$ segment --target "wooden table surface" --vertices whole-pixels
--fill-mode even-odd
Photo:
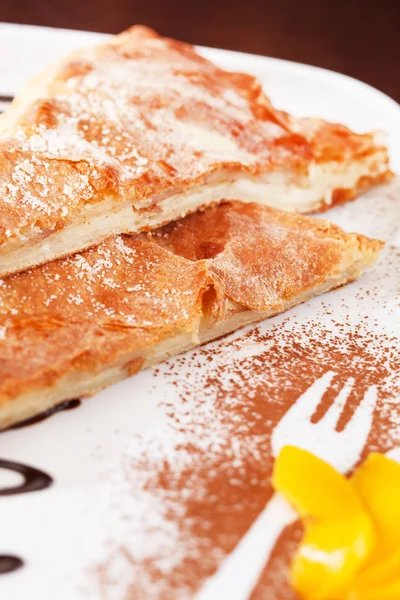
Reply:
[[[129,0],[0,0],[0,20],[4,21],[117,33],[135,23],[145,24],[154,28],[162,34],[198,44],[239,50],[282,58],[324,67],[350,75],[369,83],[400,101],[400,0],[239,0]]]

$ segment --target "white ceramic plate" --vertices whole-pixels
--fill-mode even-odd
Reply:
[[[177,410],[182,400],[181,387],[186,385],[186,410],[191,412],[190,387],[193,378],[193,403],[199,403],[199,389],[196,384],[209,367],[202,356],[194,374],[192,360],[171,361],[155,375],[154,371],[144,372],[103,392],[74,411],[60,413],[37,425],[0,434],[0,458],[28,464],[51,474],[55,481],[52,487],[43,491],[0,498],[0,553],[23,557],[25,566],[11,574],[0,576],[0,596],[6,600],[98,600],[104,598],[119,600],[166,597],[155,582],[148,578],[142,592],[129,592],[134,566],[127,560],[115,564],[106,584],[100,582],[99,567],[115,549],[124,546],[137,563],[156,556],[166,573],[171,562],[179,563],[182,548],[178,543],[177,524],[166,519],[164,495],[149,487],[134,468],[127,477],[126,465],[137,463],[146,452],[158,454],[160,462],[170,460],[175,471],[179,472],[177,448],[180,439],[168,419],[168,404]],[[202,53],[225,68],[250,72],[258,76],[275,104],[299,116],[312,115],[342,122],[359,131],[380,129],[388,134],[393,169],[400,172],[400,108],[394,101],[367,85],[344,76],[309,66],[227,51],[202,48]],[[290,311],[289,323],[307,323],[311,317],[331,328],[326,307],[341,321],[348,317],[357,329],[362,314],[367,314],[381,332],[400,338],[400,320],[393,317],[399,298],[400,270],[384,256],[377,268],[352,285]],[[0,28],[0,95],[13,95],[27,78],[71,50],[106,39],[104,35],[3,24]],[[385,239],[391,248],[400,247],[400,186],[396,183],[330,212],[329,218],[345,228]],[[228,363],[245,354],[258,354],[266,349],[244,339],[236,348],[237,356],[233,356],[226,342],[213,345],[219,349],[218,361]],[[205,418],[200,412],[192,441],[204,440],[204,462],[214,443]],[[6,470],[0,470],[0,488],[18,482],[18,476]],[[379,285],[379,299],[363,297],[361,292],[374,286]],[[284,316],[262,323],[261,333],[283,322]],[[192,597],[188,592],[171,592],[171,598]],[[204,402],[214,409],[213,400],[204,389]],[[235,457],[235,431],[231,431],[229,442]],[[235,600],[235,590],[230,590],[228,599]],[[171,381],[171,369],[180,370]]]

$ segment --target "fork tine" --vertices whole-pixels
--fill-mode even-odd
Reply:
[[[369,387],[355,411],[350,421],[346,426],[344,430],[341,434],[345,434],[350,439],[366,438],[371,428],[375,408],[377,399],[377,391],[376,386]]]
[[[319,424],[330,430],[334,430],[341,415],[347,399],[352,389],[354,382],[354,378],[350,377],[346,382],[328,409],[325,414],[319,422]]]
[[[273,455],[277,456],[285,443],[290,443],[293,431],[295,431],[297,425],[301,426],[305,423],[309,423],[311,418],[319,404],[331,381],[335,374],[333,371],[328,371],[314,382],[297,400],[285,414],[273,431],[271,439],[271,444]],[[286,425],[291,423],[290,432]]]
[[[332,379],[334,376],[334,371],[328,371],[318,379],[302,394],[288,411],[282,420],[289,416],[293,419],[294,416],[298,416],[304,419],[311,419],[317,408]]]

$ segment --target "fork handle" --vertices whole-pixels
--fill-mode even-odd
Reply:
[[[279,494],[275,494],[233,550],[224,561],[216,573],[209,578],[196,596],[196,600],[220,600],[227,597],[231,600],[247,600],[260,577],[276,542],[284,528],[296,520],[297,515],[287,502]]]

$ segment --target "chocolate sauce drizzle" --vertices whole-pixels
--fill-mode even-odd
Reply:
[[[0,496],[5,496],[31,492],[42,490],[48,488],[53,482],[52,478],[44,472],[29,466],[17,462],[0,459],[0,468],[5,468],[21,474],[24,478],[22,483],[16,486],[0,489]],[[22,567],[24,563],[19,557],[11,555],[0,555],[0,575],[10,573]]]
[[[12,555],[0,555],[0,575],[10,573],[22,567],[24,563],[20,558]]]
[[[40,414],[25,420],[9,427],[9,430],[17,429],[29,426],[43,421],[55,414],[62,411],[71,410],[81,405],[81,400],[77,399],[66,401]]]
[[[0,95],[0,102],[5,103],[9,103],[13,100],[13,96],[4,95]],[[0,110],[0,114],[4,112],[4,110]]]
[[[50,487],[54,480],[46,473],[33,467],[9,460],[0,459],[0,468],[11,470],[23,476],[23,481],[19,484],[15,486],[0,489],[0,496],[7,496],[38,491]],[[63,403],[52,409],[38,416],[32,418],[12,427],[13,428],[28,426],[46,419],[55,413],[64,410],[69,410],[80,405],[80,400],[72,400]],[[17,570],[25,564],[22,559],[13,555],[0,555],[0,575],[7,574]]]
[[[52,478],[44,472],[29,466],[17,462],[0,459],[0,468],[8,469],[21,474],[24,479],[20,485],[0,489],[0,496],[6,496],[37,491],[48,488],[53,482]]]

